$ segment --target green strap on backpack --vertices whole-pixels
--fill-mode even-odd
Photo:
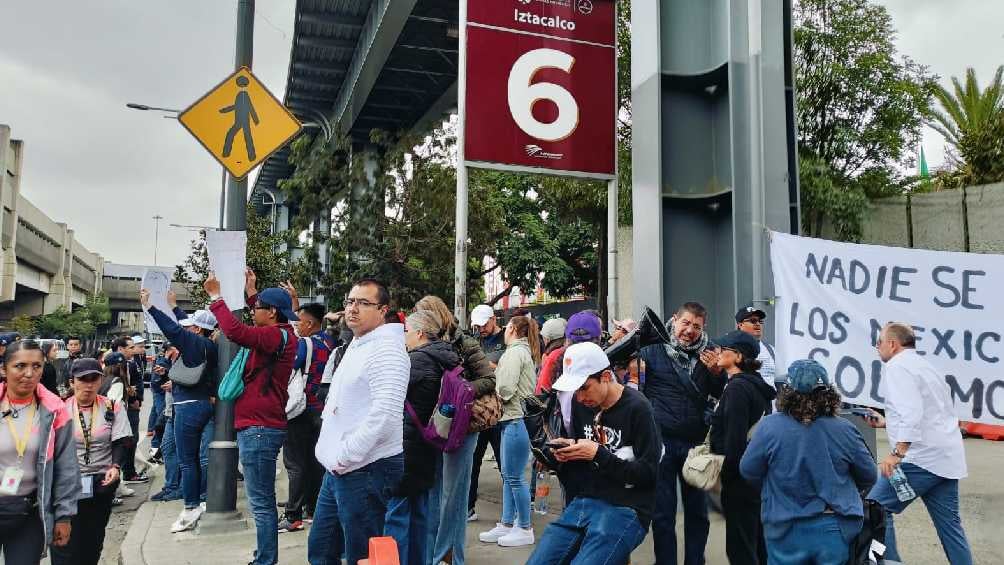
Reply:
[[[250,351],[248,347],[242,347],[231,363],[218,388],[218,399],[225,401],[236,401],[244,392],[246,383],[244,377],[245,370]],[[280,328],[282,336],[280,347],[270,360],[268,368],[270,372],[284,351],[288,338],[286,330]],[[257,372],[248,380],[253,380]]]

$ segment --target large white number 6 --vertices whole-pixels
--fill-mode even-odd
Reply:
[[[573,95],[565,88],[557,84],[544,82],[531,84],[536,74],[541,70],[550,68],[559,69],[569,74],[576,60],[570,54],[554,49],[541,48],[525,53],[513,65],[508,80],[508,104],[510,112],[517,125],[527,134],[537,139],[553,142],[568,138],[576,129],[579,122],[579,107]],[[557,118],[551,123],[545,123],[538,120],[533,116],[533,106],[539,100],[550,100],[557,106],[558,112]]]

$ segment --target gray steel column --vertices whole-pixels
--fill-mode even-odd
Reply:
[[[619,278],[618,252],[619,186],[618,177],[607,182],[608,189],[607,232],[607,273],[608,277],[607,292],[607,322],[609,329],[613,328],[613,320],[619,317],[623,317],[622,313],[618,312],[619,300],[618,284]]]
[[[632,60],[631,79],[632,85],[633,139],[645,141],[632,143],[633,272],[634,312],[638,319],[645,306],[651,306],[661,317],[664,313],[663,294],[663,209],[662,186],[662,82],[660,41],[661,2],[650,0],[632,0]]]
[[[215,433],[208,452],[209,470],[207,494],[208,523],[200,524],[200,530],[224,528],[232,529],[240,516],[236,510],[237,473],[238,454],[234,424],[234,402],[217,399],[215,406]],[[235,70],[245,67],[252,68],[255,0],[238,0]],[[243,231],[247,228],[246,208],[248,189],[248,179],[236,179],[230,176],[227,188],[225,226],[226,230]],[[220,376],[225,373],[238,350],[237,346],[221,334],[219,342],[218,368]],[[241,314],[239,309],[234,315]]]
[[[457,181],[455,253],[455,315],[462,330],[467,328],[467,300],[468,226],[468,170],[465,163],[466,91],[467,37],[467,0],[459,0],[459,44],[457,92],[458,104],[457,153]]]

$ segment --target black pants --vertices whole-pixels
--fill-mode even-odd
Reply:
[[[77,514],[72,521],[70,542],[64,547],[51,547],[52,565],[97,565],[100,560],[107,526],[112,510],[112,503],[118,482],[106,487],[98,487],[102,477],[95,476],[94,481],[95,488],[100,488],[101,492],[90,498],[77,500]]]
[[[733,481],[723,481],[721,498],[723,513],[726,523],[726,552],[730,565],[766,565],[767,561],[766,549],[761,520],[760,493],[740,479]]]
[[[3,553],[4,561],[7,565],[36,565],[40,562],[45,543],[42,523],[37,508],[29,515],[16,518],[6,517],[0,518],[0,549]]]
[[[315,457],[315,447],[318,441],[321,427],[320,415],[307,410],[303,414],[288,421],[286,438],[283,448],[283,462],[288,474],[289,494],[285,511],[286,516],[290,521],[302,520],[305,511],[312,516],[318,497],[324,470]]]
[[[140,410],[128,409],[127,414],[133,436],[133,440],[126,450],[126,460],[123,465],[122,470],[122,476],[124,480],[132,477],[137,474],[135,464],[136,449],[140,439],[139,434]]]
[[[482,462],[488,446],[491,445],[496,460],[501,470],[501,428],[497,425],[489,429],[480,432],[474,455],[468,505],[468,510],[473,512],[478,496],[478,484]]]

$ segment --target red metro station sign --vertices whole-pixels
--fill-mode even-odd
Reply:
[[[611,179],[615,172],[616,138],[616,56],[614,0],[467,0],[465,159],[467,166],[548,172]]]

